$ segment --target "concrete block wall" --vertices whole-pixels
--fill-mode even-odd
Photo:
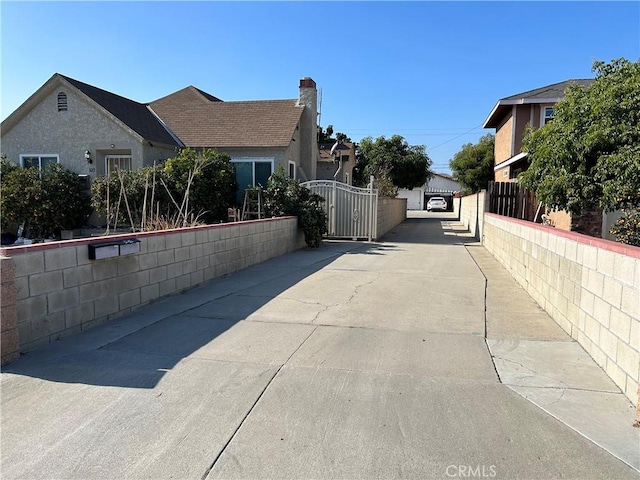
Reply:
[[[540,225],[487,213],[484,226],[484,246],[571,337],[578,341],[633,403],[637,406],[640,378],[640,247],[634,247]]]
[[[377,224],[376,240],[380,238],[396,226],[404,221],[407,217],[407,198],[378,197]]]
[[[262,220],[212,225],[167,231],[149,232],[3,248],[0,252],[16,265],[12,280],[15,291],[15,307],[20,350],[24,352],[122,315],[162,297],[181,292],[215,278],[300,248],[305,243],[298,231],[295,216]],[[140,240],[140,252],[101,260],[90,260],[88,244],[123,239],[136,238]],[[9,311],[3,302],[2,309],[4,343],[5,314]],[[3,257],[2,269],[3,293],[5,289],[5,261]]]
[[[459,211],[458,215],[461,222],[479,240],[482,241],[484,226],[484,217],[486,193],[484,190],[475,194],[462,197],[459,201]],[[456,207],[454,203],[454,212],[456,212]]]
[[[16,303],[16,292],[14,279],[15,273],[15,265],[13,259],[2,256],[0,259],[0,273],[1,277],[0,292],[1,299],[0,306],[0,322],[1,326],[0,337],[1,344],[0,348],[1,358],[1,366],[19,357],[19,344]]]

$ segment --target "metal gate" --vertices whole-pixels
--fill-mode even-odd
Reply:
[[[316,180],[302,183],[302,185],[308,188],[313,192],[325,198],[325,207],[327,215],[327,229],[329,238],[337,238],[366,239],[371,241],[377,238],[377,210],[378,192],[373,187],[372,180],[367,188],[354,187],[340,182],[325,180]]]

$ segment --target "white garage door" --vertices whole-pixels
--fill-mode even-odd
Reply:
[[[398,198],[407,198],[407,210],[423,210],[424,194],[421,189],[405,190],[407,189],[400,189],[398,192]]]

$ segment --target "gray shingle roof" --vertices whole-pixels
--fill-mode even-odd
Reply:
[[[500,123],[511,111],[513,105],[542,103],[553,104],[560,100],[564,97],[566,89],[571,85],[579,85],[587,89],[594,81],[594,79],[572,79],[531,90],[500,99],[496,104],[483,124],[483,128],[497,128]]]
[[[121,121],[144,139],[170,145],[179,145],[173,137],[162,124],[145,105],[68,77],[60,75],[61,77],[94,101]]]
[[[503,100],[532,99],[559,99],[563,98],[566,90],[570,85],[579,85],[587,89],[594,81],[594,79],[574,79],[572,80],[568,80],[521,93],[500,99]]]

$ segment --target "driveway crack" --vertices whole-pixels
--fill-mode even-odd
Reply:
[[[264,395],[267,390],[271,385],[282,369],[297,352],[308,340],[318,328],[316,325],[313,329],[294,351],[289,356],[282,365],[280,365],[276,371],[271,377],[256,399],[242,419],[220,451],[216,456],[211,464],[205,471],[201,477],[201,480],[205,480],[234,438],[247,419],[253,411]]]

